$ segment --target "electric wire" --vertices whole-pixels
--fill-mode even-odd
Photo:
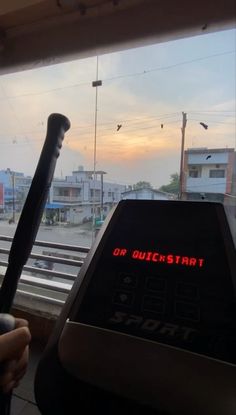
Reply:
[[[133,78],[141,75],[145,75],[150,73],[170,69],[176,67],[185,65],[193,63],[199,61],[201,61],[217,57],[231,54],[235,54],[236,50],[230,50],[232,51],[227,51],[219,53],[196,58],[191,60],[188,60],[169,65],[149,69],[145,69],[139,72],[133,72],[133,73],[117,75],[112,77],[103,79],[103,83],[110,81],[126,78]],[[54,88],[39,92],[30,92],[26,94],[20,94],[16,95],[8,96],[4,98],[0,96],[0,101],[6,99],[15,99],[24,97],[28,97],[46,94],[70,88],[75,88],[88,85],[91,86],[91,81],[86,82],[78,83],[68,85],[63,87]]]

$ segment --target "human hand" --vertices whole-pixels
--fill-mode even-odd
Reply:
[[[15,329],[7,333],[0,335],[0,365],[4,368],[0,372],[0,388],[3,393],[6,393],[10,391],[18,385],[20,380],[24,375],[26,371],[28,362],[28,348],[31,338],[30,332],[28,326],[27,320],[15,318]]]

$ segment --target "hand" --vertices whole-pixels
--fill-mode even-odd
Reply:
[[[31,338],[30,332],[28,326],[28,322],[23,319],[19,319],[15,319],[16,324],[16,328],[10,332],[0,335],[0,365],[4,368],[1,370],[0,368],[0,388],[3,393],[6,393],[10,391],[18,385],[20,380],[24,375],[26,371],[28,362],[28,346],[30,342]]]

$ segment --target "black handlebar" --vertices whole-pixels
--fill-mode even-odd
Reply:
[[[18,223],[9,254],[8,265],[0,292],[0,313],[9,313],[12,305],[17,288],[18,283],[23,267],[27,261],[33,246],[41,220],[56,166],[57,158],[59,157],[65,132],[70,128],[70,121],[63,115],[54,113],[48,117],[47,132],[44,144],[32,182],[27,197]],[[0,394],[0,411],[1,415],[10,415],[11,392],[7,394]],[[8,315],[0,315],[0,333],[14,329],[14,318]],[[0,370],[4,370],[4,365],[1,365]]]
[[[0,313],[8,313],[12,305],[17,286],[23,267],[27,261],[33,245],[42,217],[49,190],[53,177],[56,165],[57,159],[59,157],[65,132],[70,128],[70,121],[64,115],[58,114],[51,114],[48,118],[46,138],[44,144],[36,170],[19,220],[13,240],[9,255],[8,266],[2,285],[0,292]]]

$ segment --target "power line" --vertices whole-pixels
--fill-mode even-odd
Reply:
[[[212,117],[220,117],[218,116],[222,117],[231,118],[235,118],[235,111],[232,111],[232,115],[227,114],[218,112],[216,113],[210,113],[205,111],[204,113],[203,111],[201,112],[190,111],[187,113],[192,114],[198,116],[203,115],[209,117],[209,116]]]
[[[169,113],[163,113],[156,116],[145,116],[129,118],[117,117],[113,121],[109,121],[101,123],[99,123],[99,137],[103,138],[104,137],[112,135],[118,137],[116,129],[117,122],[122,122],[123,127],[123,133],[128,133],[130,134],[135,133],[137,138],[146,136],[137,133],[141,130],[155,130],[152,132],[157,134],[160,127],[162,125],[166,128],[171,124],[175,124],[180,123],[179,112],[171,112]],[[90,133],[94,127],[94,123],[90,123],[86,125],[76,125],[72,127],[70,132],[74,132],[79,130],[80,136],[85,137],[92,134]],[[20,140],[25,140],[29,145],[28,139],[24,135],[42,135],[42,132],[38,130],[23,131],[25,132],[20,137],[14,132],[6,134],[1,134],[2,137],[8,137]],[[210,123],[222,124],[229,125],[234,125],[233,123],[211,120]],[[188,120],[199,122],[201,119],[191,118]],[[198,116],[201,112],[190,111]],[[40,142],[43,140],[41,139],[33,139],[34,142],[38,141]],[[217,112],[217,116],[222,116],[218,110]],[[18,145],[24,145],[24,143],[13,143]],[[162,134],[162,138],[166,138],[166,135]],[[206,117],[205,111],[202,111],[202,112]],[[67,141],[73,137],[69,136]],[[11,145],[12,143],[5,143]],[[2,140],[1,143],[5,144]],[[161,122],[161,124],[157,122]]]
[[[235,126],[235,123],[224,122],[212,120],[210,120],[209,123],[214,124],[218,124],[231,125]],[[201,121],[201,119],[188,118],[190,119],[188,120],[195,121]]]
[[[233,110],[189,110],[189,113],[202,113],[200,114],[208,112],[211,113],[226,113],[226,112],[235,114],[235,111]]]
[[[141,117],[135,121],[132,122],[132,119],[125,119],[121,117],[119,117],[118,121],[122,123],[123,126],[129,126],[131,120],[131,126],[133,126],[139,124],[143,124],[148,121],[153,122],[158,121],[165,120],[169,118],[176,118],[178,113],[173,113],[173,115],[159,117],[155,117],[148,119],[149,118],[146,119]],[[107,126],[109,127],[100,129],[100,131],[110,131],[112,125],[115,128],[117,124],[117,120],[114,120],[114,121],[106,123],[99,123],[99,127],[103,126]],[[71,129],[72,130],[76,130],[87,129],[92,128],[92,124],[89,124],[91,125],[80,127],[81,126],[76,126]],[[157,128],[158,126],[156,123],[153,127]],[[169,124],[173,121],[168,121]],[[141,127],[137,127],[138,130]],[[175,122],[178,120],[174,121]]]
[[[147,74],[153,72],[170,69],[175,67],[182,66],[186,64],[190,64],[195,62],[204,60],[220,56],[223,56],[229,54],[234,54],[235,52],[235,50],[231,50],[233,51],[229,51],[211,55],[208,55],[204,57],[201,57],[186,61],[181,62],[174,64],[160,67],[154,68],[148,70],[144,70],[140,72],[123,75],[113,77],[105,79],[105,81],[108,81],[122,78],[129,77],[133,77]]]
[[[133,135],[134,133],[136,138],[148,137],[145,131],[149,130],[148,134],[157,137],[155,138],[165,139],[169,137],[175,137],[172,135],[167,135],[163,134],[163,129],[160,133],[160,125],[149,125],[147,126],[137,127],[131,126],[131,128],[126,128],[123,130],[123,134],[128,134]],[[109,138],[119,139],[117,132],[115,130],[105,129],[99,129],[97,136],[100,138],[111,137]],[[75,135],[69,135],[65,143],[65,145],[72,141],[77,141],[79,136],[81,140],[86,139],[87,136],[91,137],[92,129],[85,132],[84,130],[81,134]],[[13,145],[19,146],[24,145],[29,145],[29,143],[23,136],[20,140],[25,140],[25,142],[18,142]],[[179,118],[178,120],[170,121],[164,125],[166,130],[168,131],[168,126],[171,124],[179,124]],[[20,139],[14,134],[4,135],[12,138],[13,137],[18,140]],[[2,141],[1,140],[1,144],[7,146],[7,145],[11,146],[14,144],[6,142]],[[42,142],[42,138],[37,139],[33,138],[31,142]],[[76,128],[72,128],[70,133],[75,133],[77,129]],[[144,134],[139,134],[140,131],[144,131]],[[40,134],[40,131],[34,134]],[[228,125],[228,123],[222,123]]]
[[[55,92],[62,90],[83,86],[91,85],[91,82],[86,82],[82,83],[79,83],[68,85],[67,86],[54,88],[39,92],[31,92],[23,94],[21,94],[13,96],[7,96],[5,99],[14,99],[27,97],[31,96],[35,96],[42,95]],[[2,97],[0,97],[0,101],[4,101],[4,98]]]
[[[107,82],[124,78],[135,77],[148,74],[154,72],[171,69],[175,67],[181,66],[193,63],[199,61],[201,61],[221,56],[223,56],[235,53],[235,49],[231,51],[226,51],[221,53],[209,55],[206,56],[184,61],[169,65],[143,70],[140,72],[133,72],[133,73],[117,75],[113,77],[103,79],[103,82]],[[78,83],[68,85],[63,87],[54,88],[39,92],[31,92],[31,93],[8,96],[4,98],[0,96],[0,100],[10,99],[14,99],[31,96],[36,96],[50,93],[71,88],[76,88],[82,86],[91,85],[91,81],[86,82]]]
[[[124,134],[127,133],[137,132],[141,130],[155,129],[157,131],[160,127],[161,126],[157,123],[150,125],[139,126],[139,124],[145,124],[145,121],[141,120],[131,124],[126,122],[128,121],[122,119],[123,131]],[[116,131],[113,129],[112,131],[110,127],[106,127],[108,128],[100,128],[99,131],[99,136],[102,137],[107,136],[111,136],[111,134],[117,135]],[[177,119],[165,122],[163,127],[167,128],[171,124],[176,124],[180,122],[180,118],[177,118]],[[210,121],[211,124],[213,124],[236,125],[233,123],[216,121],[212,120],[214,121]],[[83,127],[88,129],[88,131],[84,131],[81,133],[87,135],[91,133],[91,132],[88,127]],[[198,122],[201,120],[199,119],[195,119],[191,118],[188,120]],[[80,130],[80,127],[76,127],[71,129],[71,131]],[[165,118],[159,117],[155,120],[160,121]],[[171,118],[176,118],[176,116],[172,116]],[[150,122],[154,123],[155,119]],[[115,126],[115,122],[111,123]]]
[[[166,118],[172,117],[180,114],[178,113],[180,112],[171,112],[173,113],[168,113],[160,114],[160,116],[147,116],[143,117],[143,115],[141,120],[140,117],[136,117],[125,119],[121,117],[117,117],[119,118],[114,120],[102,123],[99,123],[100,126],[107,125],[111,124],[116,125],[117,120],[124,122],[134,121],[137,122],[142,122],[146,120],[160,120]],[[74,126],[74,128],[87,128],[87,126],[82,127],[80,126]],[[136,119],[138,121],[135,121]],[[92,126],[92,123],[91,124]]]
[[[125,127],[122,134],[128,134],[132,135],[135,134],[135,137],[147,137],[145,131],[149,130],[149,136],[155,136],[161,139],[165,139],[169,137],[164,133],[168,131],[168,127],[172,124],[178,124],[180,120],[176,119],[172,120],[168,119],[168,121],[164,123],[164,130],[160,131],[160,125],[157,121],[163,120],[163,117],[157,117],[150,120],[151,121],[151,125],[142,120],[138,121],[138,120],[133,123],[129,123],[125,119]],[[42,138],[35,139],[34,137],[31,141],[26,135],[42,135],[41,131],[33,130],[31,131],[25,131],[25,134],[19,136],[14,132],[6,134],[1,134],[1,136],[5,138],[8,137],[11,139],[11,143],[1,140],[1,144],[6,146],[7,145],[12,146],[14,143],[17,147],[31,144],[31,142],[41,142]],[[103,138],[108,137],[116,139],[119,137],[116,130],[109,126],[106,128],[99,128],[99,138]],[[92,128],[93,127],[91,124],[91,128],[84,126],[82,132],[78,132],[78,134],[83,140],[87,136],[91,136]],[[69,135],[66,143],[67,145],[71,139],[73,141],[79,137],[74,135]],[[209,122],[213,124],[234,125],[233,123],[220,122],[214,121]],[[82,128],[78,127],[71,128],[71,133],[74,133]],[[113,122],[100,124],[99,125],[116,125],[116,121]],[[189,120],[199,122],[199,119],[194,119],[190,118]],[[168,118],[176,118],[176,116],[174,115]],[[139,132],[144,131],[144,134],[143,134]]]
[[[104,123],[99,123],[100,132],[101,131],[110,131],[112,124],[115,128],[117,121],[121,119],[121,123],[130,125],[130,121],[131,122],[131,126],[136,125],[141,123],[142,124],[149,121],[151,122],[165,120],[171,118],[175,118],[179,113],[177,112],[175,113],[164,113],[157,117],[158,116],[142,117],[140,120],[140,117],[130,118],[127,119],[120,117],[117,119]],[[91,131],[94,127],[94,122],[93,124],[92,122],[88,124],[83,126],[77,125],[73,126],[70,130],[70,132],[79,130],[83,130],[81,134],[91,134]],[[30,135],[36,134],[34,135],[42,134],[42,131],[37,130],[35,129],[36,130],[31,130],[25,131],[25,134]],[[13,132],[12,133],[0,134],[0,136],[7,137],[13,137],[17,136],[17,134]],[[107,126],[107,128],[102,128],[101,130],[101,126]],[[158,126],[158,125],[154,125],[153,128],[159,127]],[[173,122],[174,121],[168,121],[168,124]],[[33,140],[36,141],[43,141],[40,139],[38,140]],[[86,128],[87,132],[84,131]],[[24,138],[26,137],[21,137]]]

